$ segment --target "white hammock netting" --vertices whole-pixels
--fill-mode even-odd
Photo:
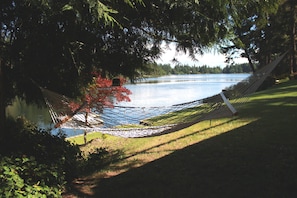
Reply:
[[[69,104],[72,100],[65,96],[51,91],[47,89],[41,88],[42,93],[49,108],[49,112],[54,124],[59,124],[59,128],[72,129],[80,129],[87,132],[94,131],[112,135],[131,138],[132,137],[143,137],[154,136],[176,131],[202,121],[231,116],[237,113],[241,105],[245,103],[248,95],[255,92],[262,84],[266,78],[270,75],[272,71],[286,55],[285,53],[266,66],[260,69],[242,81],[213,96],[210,97],[176,105],[156,107],[138,107],[116,106],[113,108],[104,108],[100,110],[95,110],[88,114],[87,125],[85,122],[85,113],[80,110],[73,112],[70,109]],[[66,117],[71,118],[63,123],[60,122]]]

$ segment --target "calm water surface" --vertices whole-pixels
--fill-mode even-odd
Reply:
[[[133,93],[130,96],[131,102],[123,102],[116,104],[121,106],[144,107],[149,107],[170,106],[175,104],[179,104],[205,98],[206,97],[214,95],[220,92],[225,88],[235,84],[249,76],[249,74],[196,74],[194,75],[174,75],[145,79],[135,84],[128,84],[124,85]],[[16,100],[12,105],[7,108],[7,115],[14,117],[23,116],[36,123],[41,128],[45,129],[53,127],[47,108],[41,109],[34,105],[27,105],[24,101]],[[77,135],[84,132],[80,130],[66,130],[65,133],[69,136]],[[53,133],[58,132],[55,129]]]
[[[194,75],[175,75],[165,76],[157,78],[149,78],[144,80],[137,84],[132,85],[127,83],[126,87],[132,91],[132,96],[130,94],[131,102],[123,102],[119,105],[132,106],[142,106],[146,107],[157,106],[168,106],[192,101],[200,99],[217,94],[223,89],[237,83],[242,80],[248,77],[248,74],[198,74]]]

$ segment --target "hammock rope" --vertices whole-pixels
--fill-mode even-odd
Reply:
[[[88,113],[88,125],[86,125],[84,119],[85,112],[80,110],[75,111],[71,111],[69,105],[72,100],[67,97],[44,88],[40,88],[42,92],[49,110],[50,115],[54,124],[60,123],[63,119],[67,118],[66,122],[59,125],[60,128],[71,129],[80,129],[87,132],[94,131],[129,138],[155,136],[176,131],[204,120],[208,120],[236,115],[240,108],[248,99],[248,95],[255,92],[262,84],[288,52],[286,52],[267,65],[263,67],[242,81],[213,96],[202,99],[175,105],[159,107],[140,107],[118,106],[114,106],[114,108],[105,108]],[[182,111],[185,116],[177,117]],[[164,120],[160,124],[159,120]]]

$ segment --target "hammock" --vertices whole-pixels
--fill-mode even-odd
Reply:
[[[265,80],[284,57],[287,54],[285,53],[269,64],[263,67],[242,81],[213,96],[190,102],[168,106],[158,107],[138,107],[116,106],[113,108],[104,108],[100,110],[95,110],[88,114],[87,126],[85,123],[85,112],[82,112],[79,108],[74,112],[69,109],[69,104],[72,100],[65,96],[43,88],[40,88],[42,92],[53,122],[58,127],[65,129],[80,129],[86,132],[94,131],[112,135],[130,138],[154,136],[173,132],[190,126],[204,120],[208,120],[236,115],[240,106],[246,102],[248,95],[255,92],[262,84]],[[66,119],[67,121],[61,124],[61,120]],[[181,113],[183,116],[179,116]]]

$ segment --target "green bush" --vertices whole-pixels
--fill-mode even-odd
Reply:
[[[0,197],[61,197],[62,187],[63,183],[56,182],[55,186],[49,180],[61,180],[57,178],[61,176],[54,168],[44,164],[37,163],[34,157],[1,157],[0,166],[0,186],[1,184],[0,193]],[[51,183],[51,187],[47,184]]]
[[[8,126],[6,131],[0,135],[1,177],[1,183],[0,190],[2,197],[43,197],[40,195],[46,195],[52,197],[56,197],[60,196],[62,187],[68,182],[78,175],[80,170],[83,159],[79,147],[66,141],[64,135],[55,136],[46,131],[40,130],[33,124],[21,118],[16,121],[8,121]]]
[[[85,160],[84,166],[82,167],[82,171],[85,173],[90,173],[103,167],[104,167],[105,164],[109,162],[109,159],[105,159],[109,157],[109,152],[104,148],[96,148],[94,151],[90,152]]]
[[[71,187],[71,181],[77,176],[95,171],[100,169],[113,160],[118,156],[118,152],[110,154],[105,148],[98,148],[84,158],[78,146],[66,141],[64,134],[52,135],[50,132],[38,129],[35,125],[22,118],[20,118],[15,121],[11,120],[7,122],[7,129],[4,133],[0,133],[0,197],[60,197],[63,190],[67,187]]]

